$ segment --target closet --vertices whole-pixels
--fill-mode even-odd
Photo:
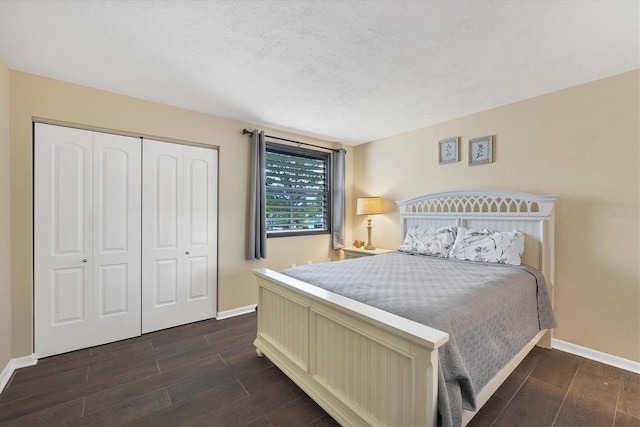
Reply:
[[[214,317],[216,304],[216,272],[217,225],[212,214],[216,212],[217,164],[217,150],[162,142],[144,139],[143,144],[144,155],[143,164],[143,222],[142,295],[143,304],[142,329],[143,333]]]
[[[34,335],[36,357],[43,357],[129,338],[150,331],[216,317],[217,239],[217,150],[156,141],[47,124],[35,123],[34,128]]]
[[[34,174],[34,293],[35,345],[37,357],[41,357],[140,335],[141,219],[141,181],[140,172],[141,152],[140,141],[134,138],[37,123],[35,127]]]

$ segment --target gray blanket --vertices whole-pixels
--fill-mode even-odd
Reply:
[[[475,410],[477,394],[497,372],[507,364],[540,329],[552,328],[556,326],[544,278],[541,272],[528,266],[513,266],[453,260],[397,253],[391,253],[372,257],[302,266],[286,270],[282,273],[333,292],[446,332],[450,335],[449,342],[439,349],[439,393],[438,404],[440,423],[445,426],[461,426],[462,409]]]

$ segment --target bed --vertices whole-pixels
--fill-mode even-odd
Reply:
[[[258,355],[265,355],[342,425],[438,425],[438,409],[439,352],[451,338],[446,332],[280,273],[264,269],[255,269],[259,287],[258,331],[255,343]],[[518,192],[470,190],[431,194],[400,202],[401,238],[411,226],[452,226],[503,231],[520,230],[525,236],[524,250],[522,262],[542,272],[546,278],[549,297],[553,300],[554,265],[553,242],[553,207],[557,196],[543,196]],[[549,348],[551,331],[540,330],[498,371],[475,394],[475,410],[464,410],[458,423],[466,424],[536,344]],[[344,263],[375,261],[379,256],[366,259],[345,261]]]

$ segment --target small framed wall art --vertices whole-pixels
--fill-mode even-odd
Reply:
[[[478,165],[485,164],[493,162],[493,136],[484,136],[486,137],[475,138],[469,140],[469,160],[468,165]]]
[[[443,164],[454,163],[459,161],[459,137],[452,137],[439,141],[439,164]]]

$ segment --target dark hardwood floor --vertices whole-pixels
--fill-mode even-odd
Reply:
[[[336,422],[265,358],[258,358],[252,345],[256,328],[255,313],[230,319],[206,321],[148,334],[132,339],[43,359],[35,366],[18,370],[0,396],[0,426],[68,425],[110,425],[153,426],[171,425],[236,426],[337,426]],[[531,426],[535,425],[640,426],[640,375],[635,374],[558,351],[535,348],[472,421],[472,426]]]

